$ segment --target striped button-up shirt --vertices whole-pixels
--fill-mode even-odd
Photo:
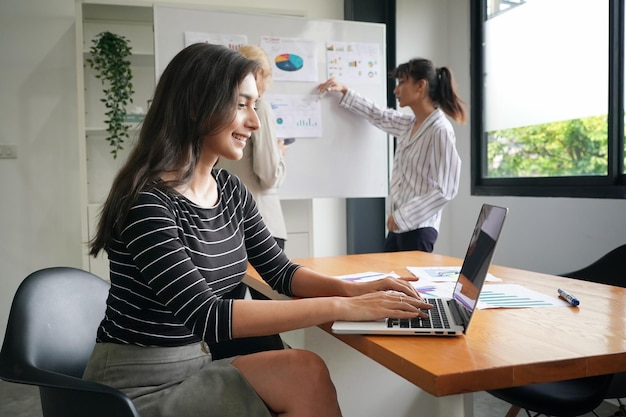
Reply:
[[[393,217],[401,233],[425,227],[432,227],[439,231],[442,208],[457,195],[460,178],[461,161],[455,146],[456,138],[451,124],[441,109],[437,109],[425,119],[415,134],[410,135],[415,122],[415,116],[392,109],[384,109],[352,90],[348,90],[340,102],[341,106],[368,120],[371,124],[397,138],[397,147],[394,157],[389,196],[387,201],[388,211]]]

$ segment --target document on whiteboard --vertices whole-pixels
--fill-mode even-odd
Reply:
[[[301,94],[268,94],[263,97],[270,105],[276,121],[276,131],[277,137],[315,138],[322,137],[322,130],[321,103],[315,100],[311,95]]]

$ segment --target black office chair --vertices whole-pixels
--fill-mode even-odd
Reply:
[[[0,355],[0,379],[10,382],[38,386],[44,417],[140,417],[130,399],[122,392],[107,386],[81,379],[84,369],[94,347],[97,327],[103,318],[109,283],[90,273],[74,268],[56,267],[36,271],[25,278],[18,288],[12,303],[4,341]]]
[[[612,250],[602,257],[588,266],[572,272],[561,274],[562,276],[600,283],[623,287],[626,287],[626,244]]]
[[[588,266],[579,270],[563,274],[562,275],[568,277],[622,287],[626,287],[626,244],[614,249],[599,259]],[[622,398],[626,398],[626,372],[622,372],[614,375],[607,392],[605,399],[616,399],[619,405],[619,411],[614,415],[619,416],[626,417],[626,404],[622,402]]]
[[[626,397],[626,372],[622,372],[614,375],[605,397],[607,399],[613,399],[618,401],[619,407],[618,411],[613,415],[616,416],[626,417],[626,404],[621,400]]]
[[[542,414],[557,417],[573,417],[592,412],[597,415],[594,411],[605,399],[617,399],[619,403],[621,416],[626,417],[626,407],[619,399],[626,397],[626,372],[612,375],[607,375],[571,380],[537,384],[487,391],[492,395],[513,405],[506,417],[517,416],[520,409],[525,409],[527,414],[531,416],[530,410],[537,416]],[[626,287],[626,245],[622,245],[608,253],[588,266],[579,270],[560,275],[568,277],[617,286]]]
[[[576,417],[591,412],[598,417],[594,410],[604,401],[613,374],[601,376],[562,381],[535,384],[488,391],[492,395],[512,405],[506,417],[518,416],[520,409],[524,409],[528,416],[538,416],[543,415],[557,417]]]

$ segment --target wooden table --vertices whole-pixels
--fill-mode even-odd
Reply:
[[[488,272],[502,279],[504,283],[515,283],[551,296],[557,296],[557,288],[565,288],[580,298],[580,308],[564,307],[477,310],[467,334],[460,337],[431,337],[336,335],[330,332],[330,322],[319,327],[370,358],[436,397],[444,397],[446,401],[440,401],[437,414],[450,416],[463,415],[463,394],[493,389],[626,371],[626,289],[567,278],[493,265]],[[315,270],[332,275],[342,275],[369,271],[382,272],[394,271],[401,275],[410,275],[405,266],[438,266],[461,265],[462,259],[421,252],[399,252],[299,259],[294,261]],[[251,267],[246,282],[254,288],[273,298],[278,296],[258,276]]]

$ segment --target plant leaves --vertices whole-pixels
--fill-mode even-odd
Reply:
[[[95,78],[102,80],[104,97],[99,100],[105,104],[105,108],[110,109],[105,113],[109,143],[113,148],[111,152],[115,160],[119,150],[123,149],[124,140],[129,138],[128,126],[123,123],[127,116],[126,105],[133,102],[132,97],[134,90],[131,81],[133,77],[130,60],[126,59],[132,54],[129,40],[123,36],[107,32],[102,32],[93,39],[90,51],[91,57],[85,60],[96,73]]]

